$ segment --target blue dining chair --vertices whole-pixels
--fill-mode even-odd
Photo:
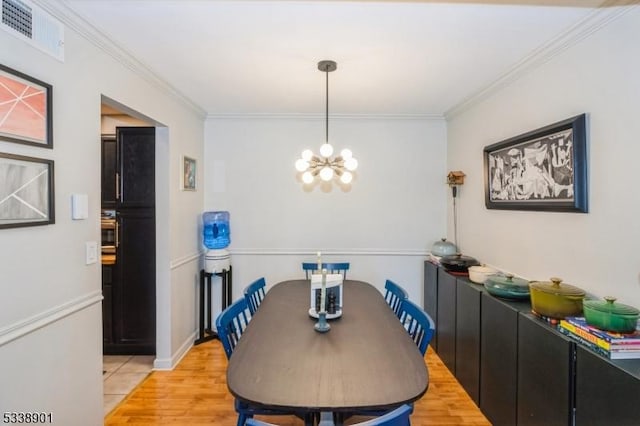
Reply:
[[[251,315],[248,304],[246,299],[242,298],[233,303],[220,313],[216,319],[216,329],[228,360],[230,358],[240,339],[251,319]],[[237,426],[244,426],[247,420],[251,418],[255,415],[288,415],[297,413],[284,412],[252,405],[241,401],[235,398],[234,407],[238,415]],[[305,419],[305,413],[298,416]]]
[[[403,301],[408,299],[408,295],[405,289],[399,285],[390,280],[386,280],[385,285],[385,300],[390,307],[399,318],[400,312]]]
[[[413,410],[411,406],[405,404],[394,410],[374,419],[354,424],[351,426],[410,426],[410,416]],[[245,426],[278,426],[273,424],[253,419],[248,419]]]
[[[420,307],[408,299],[403,301],[400,310],[400,314],[399,318],[401,322],[414,342],[415,342],[423,356],[425,355],[428,345],[435,331],[435,324],[431,317]]]
[[[231,357],[232,353],[250,321],[251,315],[246,300],[242,298],[231,304],[218,315],[215,322],[218,336],[223,345],[227,359]]]
[[[244,297],[247,303],[249,309],[252,315],[256,313],[260,304],[264,298],[266,293],[266,284],[264,278],[260,278],[255,281],[246,287],[243,291]]]
[[[346,262],[332,263],[324,263],[324,261],[321,265],[323,269],[327,269],[327,273],[340,273],[343,275],[343,279],[346,279],[346,273],[350,267],[350,263]],[[315,272],[320,273],[317,268],[317,263],[307,262],[302,262],[302,268],[305,272],[306,279],[310,279],[310,274]]]

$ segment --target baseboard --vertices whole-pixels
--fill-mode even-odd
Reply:
[[[178,349],[175,354],[173,354],[171,358],[156,358],[154,361],[154,370],[172,370],[182,359],[189,351],[193,345],[196,338],[197,333],[194,331],[183,343]]]

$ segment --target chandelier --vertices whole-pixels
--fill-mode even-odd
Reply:
[[[318,175],[321,180],[328,182],[336,176],[343,184],[349,184],[353,178],[352,172],[357,168],[358,162],[353,156],[351,150],[344,148],[338,156],[331,158],[334,150],[328,139],[328,132],[329,128],[328,121],[328,107],[329,103],[328,94],[328,75],[337,69],[337,65],[335,61],[329,60],[323,60],[318,63],[318,69],[326,73],[326,103],[325,126],[326,134],[325,143],[319,148],[320,156],[315,155],[309,148],[303,151],[300,158],[295,163],[296,170],[303,173],[301,178],[305,184],[311,184]]]

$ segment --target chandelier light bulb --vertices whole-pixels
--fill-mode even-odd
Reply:
[[[353,175],[350,172],[346,171],[345,171],[340,178],[340,181],[345,184],[349,184],[352,180],[353,179]]]
[[[352,157],[346,160],[345,159],[344,165],[347,170],[352,171],[356,170],[358,166],[358,160]]]
[[[332,179],[334,172],[332,171],[334,170],[329,167],[323,167],[321,171],[320,172],[320,178],[324,181],[329,181]]]
[[[313,152],[309,149],[307,149],[303,151],[301,155],[302,159],[303,159],[308,162],[309,161],[311,160],[313,156]]]
[[[309,162],[303,158],[299,159],[295,162],[295,167],[299,172],[303,172],[307,170],[309,166]]]
[[[343,160],[347,160],[351,158],[352,158],[353,155],[351,150],[347,148],[346,148],[342,150],[340,154],[343,159]]]
[[[306,184],[310,184],[313,182],[314,178],[311,172],[307,171],[303,173],[302,178],[303,182]]]
[[[333,148],[329,143],[325,143],[321,146],[320,150],[320,154],[324,157],[327,158],[331,156],[333,153]]]

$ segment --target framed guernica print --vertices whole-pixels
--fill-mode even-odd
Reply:
[[[0,140],[49,148],[53,148],[52,115],[52,86],[36,79],[0,64]]]
[[[568,212],[588,212],[586,115],[582,114],[524,134],[484,147],[485,193],[485,205],[489,209],[530,210]]]
[[[22,227],[51,224],[55,223],[54,194],[54,161],[10,154],[0,153],[0,228]]]

